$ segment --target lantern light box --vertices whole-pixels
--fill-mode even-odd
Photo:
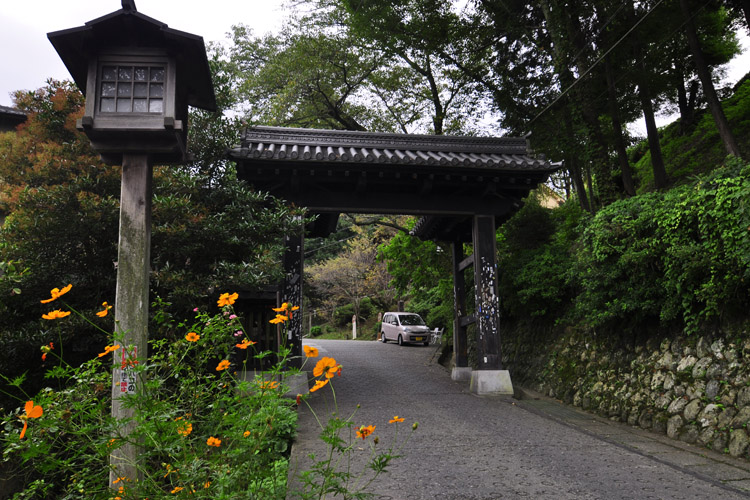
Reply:
[[[86,97],[84,114],[77,126],[86,133],[94,147],[108,163],[121,164],[123,153],[148,154],[155,163],[180,163],[186,160],[186,149],[188,105],[214,111],[216,107],[209,66],[202,37],[172,29],[165,24],[138,12],[133,0],[122,0],[122,9],[86,23],[80,27],[49,33],[48,38]]]

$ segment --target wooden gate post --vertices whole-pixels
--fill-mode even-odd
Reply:
[[[464,258],[463,243],[455,240],[452,244],[452,257],[454,292],[454,316],[453,343],[455,364],[452,373],[452,379],[456,381],[466,381],[470,380],[471,370],[468,363],[467,340],[467,331],[466,324],[463,320],[466,313],[466,293],[463,262]]]
[[[472,372],[471,391],[480,394],[514,394],[508,370],[502,370],[501,361],[500,330],[499,322],[500,318],[498,288],[498,275],[496,249],[496,237],[495,218],[491,215],[474,215],[473,222],[475,296],[475,311],[477,326],[478,371]]]
[[[135,429],[133,408],[123,408],[122,397],[141,390],[140,380],[136,379],[132,366],[140,360],[145,360],[147,354],[151,223],[152,166],[148,154],[123,154],[116,295],[115,304],[115,322],[116,332],[123,337],[118,343],[120,347],[114,354],[112,393],[112,415],[115,419],[127,421],[122,433],[125,438]],[[121,476],[133,481],[141,479],[137,464],[139,451],[135,443],[127,443],[116,449],[110,457],[110,485],[116,488],[114,481]]]
[[[284,239],[285,249],[283,261],[285,277],[282,288],[282,302],[286,302],[291,306],[300,306],[299,310],[294,312],[292,318],[286,323],[287,331],[287,337],[284,341],[291,347],[291,359],[289,365],[297,368],[301,366],[302,344],[302,286],[304,241],[302,233],[295,235],[286,235]]]

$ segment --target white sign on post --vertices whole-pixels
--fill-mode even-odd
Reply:
[[[356,319],[356,315],[353,315],[352,320],[352,338],[355,339],[357,338],[357,332]]]

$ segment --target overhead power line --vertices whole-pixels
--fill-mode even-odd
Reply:
[[[622,36],[582,74],[569,86],[564,90],[549,104],[539,113],[527,123],[530,125],[535,122],[538,118],[558,102],[563,97],[569,92],[585,77],[591,72],[596,65],[600,62],[621,43],[665,0],[660,0],[641,18]]]

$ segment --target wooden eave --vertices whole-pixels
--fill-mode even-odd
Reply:
[[[544,182],[556,168],[543,159],[529,155],[525,138],[493,138],[434,136],[303,129],[257,126],[246,129],[241,144],[229,151],[229,157],[237,163],[238,176],[258,189],[318,213],[336,213],[343,212],[409,214],[462,220],[475,214],[495,215],[501,219],[520,208],[522,199],[537,185]]]

